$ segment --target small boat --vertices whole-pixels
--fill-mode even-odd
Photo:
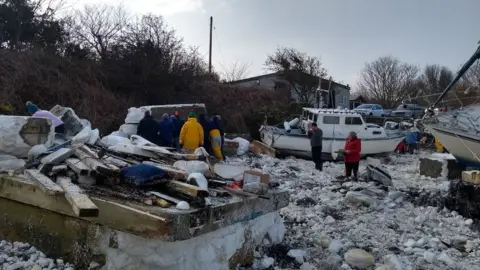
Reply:
[[[318,126],[323,132],[323,140],[322,155],[325,160],[335,160],[342,157],[337,153],[344,148],[345,141],[350,131],[354,131],[362,141],[362,156],[376,155],[393,152],[398,144],[404,139],[405,133],[399,130],[389,130],[375,124],[366,123],[360,114],[351,110],[333,109],[303,108],[303,112],[300,118],[296,118],[291,121],[278,126],[261,126],[260,131],[261,139],[265,144],[278,150],[284,154],[288,154],[300,157],[311,157],[311,148],[309,139],[307,133],[310,128],[312,123],[316,122]]]
[[[469,167],[480,167],[480,105],[476,104],[454,110],[443,112],[435,108],[443,99],[446,95],[475,62],[480,58],[480,45],[469,60],[465,63],[456,76],[427,111],[422,121],[423,127],[429,132],[456,158],[459,163]]]

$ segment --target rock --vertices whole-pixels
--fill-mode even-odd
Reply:
[[[344,256],[345,261],[351,266],[356,267],[360,269],[365,269],[374,264],[374,257],[369,253],[364,250],[360,249],[352,249],[348,251],[347,251]]]
[[[416,243],[416,241],[412,239],[408,239],[404,244],[404,246],[409,247],[413,247]]]
[[[438,261],[442,262],[451,268],[456,268],[456,262],[449,256],[446,253],[442,252],[437,258]]]
[[[303,263],[300,268],[300,270],[315,270],[315,267],[310,264],[311,263],[305,262],[307,263]]]
[[[329,216],[327,216],[324,221],[325,224],[331,224],[335,223],[335,219],[333,217]]]
[[[33,270],[42,270],[42,268],[38,265],[37,264],[35,265],[30,269]]]
[[[362,193],[353,191],[349,191],[345,196],[345,201],[346,203],[357,204],[361,204],[369,206],[374,207],[377,205],[377,200],[369,196]]]
[[[263,258],[260,265],[260,269],[267,269],[271,267],[274,263],[274,258],[268,257],[267,258]]]
[[[424,258],[426,262],[431,263],[433,263],[435,259],[435,255],[434,253],[429,251],[425,251],[423,257]]]
[[[339,251],[343,248],[343,244],[338,240],[332,240],[328,248],[329,252],[333,254],[338,254]]]
[[[306,252],[302,250],[296,249],[292,249],[287,253],[287,257],[288,256],[295,259],[295,261],[299,264],[303,264],[305,260],[306,254]]]
[[[317,240],[316,238],[316,244],[320,246],[325,249],[329,247],[332,240],[329,236],[325,235],[321,235]]]
[[[37,262],[39,266],[43,267],[43,268],[48,266],[50,263],[48,259],[44,258],[39,258]]]
[[[396,255],[392,254],[390,254],[383,257],[385,265],[388,270],[403,270],[404,268],[401,262]]]

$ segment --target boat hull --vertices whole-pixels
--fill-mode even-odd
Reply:
[[[457,160],[460,163],[466,166],[480,168],[480,137],[470,134],[456,130],[442,128],[435,125],[426,125],[429,131]]]
[[[265,129],[260,131],[262,141],[266,144],[274,148],[285,154],[306,158],[311,158],[311,147],[309,138],[304,134],[276,134]],[[369,139],[370,138],[362,139],[362,148],[361,155],[364,156],[384,154],[393,152],[397,146],[405,137],[403,134],[396,134],[388,137]],[[345,142],[345,138],[323,138],[322,157],[326,160],[336,160],[342,158],[335,153],[340,149],[344,149]]]

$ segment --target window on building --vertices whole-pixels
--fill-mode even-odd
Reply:
[[[337,116],[323,116],[323,124],[339,124],[340,122],[340,118]]]
[[[345,117],[345,124],[348,125],[363,125],[363,122],[361,118],[359,117]]]

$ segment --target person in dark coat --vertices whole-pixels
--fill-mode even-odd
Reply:
[[[160,134],[160,145],[166,147],[172,147],[174,141],[173,141],[175,129],[175,127],[171,119],[167,113],[162,114],[162,119],[159,124]]]
[[[210,121],[204,114],[200,114],[199,117],[199,122],[203,129],[205,135],[204,140],[204,147],[209,154],[211,154],[211,144],[210,139],[208,134],[210,134]]]
[[[350,178],[353,174],[354,179],[356,180],[358,176],[358,172],[360,159],[361,147],[361,140],[358,138],[356,133],[352,131],[349,134],[345,143],[344,150],[344,157],[346,174],[346,178]]]
[[[155,144],[159,145],[160,141],[160,135],[159,137],[160,129],[160,125],[151,115],[150,111],[146,111],[144,115],[144,117],[139,123],[137,130],[137,135],[138,135],[151,142]]]
[[[310,139],[312,158],[315,164],[315,168],[320,171],[324,170],[323,169],[322,153],[323,135],[323,130],[319,129],[316,123],[312,123],[311,129],[308,134]]]
[[[180,132],[183,125],[184,124],[182,120],[179,115],[179,111],[175,111],[173,115],[171,117],[172,122],[175,128],[173,133],[174,147],[178,149],[180,148],[179,142]]]

